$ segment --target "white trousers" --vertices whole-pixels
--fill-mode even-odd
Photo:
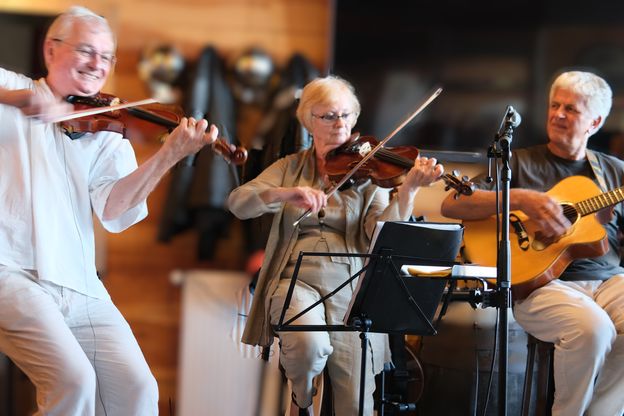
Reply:
[[[361,361],[361,341],[357,332],[280,332],[280,362],[285,370],[286,376],[292,383],[293,394],[298,405],[304,407],[312,405],[313,389],[313,378],[321,373],[327,364],[332,387],[335,416],[352,416],[358,414],[359,406],[360,373]],[[340,325],[353,292],[345,288],[329,299],[325,305],[321,304],[305,314],[293,323],[299,325]],[[370,333],[366,367],[364,406],[363,415],[373,415],[373,393],[375,389],[374,368],[383,365],[383,363],[374,364],[374,360],[383,360],[385,334]],[[297,281],[289,309],[285,318],[289,319],[321,298],[318,291],[305,283]],[[271,320],[273,324],[278,324],[290,280],[282,278],[277,289],[271,298]]]
[[[36,387],[38,411],[35,415],[81,416],[104,415],[109,416],[158,415],[158,387],[127,322],[109,299],[95,299],[45,281],[41,281],[28,271],[0,266],[0,349],[26,374]]]
[[[552,410],[553,416],[622,416],[624,409],[624,276],[618,275],[606,281],[569,282],[556,280],[536,290],[526,299],[514,304],[514,317],[525,330],[541,340],[555,344],[554,362],[555,394]]]

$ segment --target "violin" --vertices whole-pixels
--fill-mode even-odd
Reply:
[[[388,148],[383,148],[383,146],[414,118],[419,114],[434,100],[441,94],[443,88],[437,88],[408,116],[387,136],[373,147],[369,146],[371,150],[364,154],[360,154],[356,163],[352,165],[351,169],[345,173],[339,181],[333,185],[331,189],[326,192],[327,197],[331,195],[338,190],[349,181],[351,180],[352,176],[358,172],[362,166],[375,156],[378,151],[388,151]],[[298,226],[302,220],[309,216],[313,212],[309,209],[296,220],[293,222],[293,226]],[[355,133],[355,138],[359,137],[359,134]],[[410,159],[410,168],[413,163]],[[444,177],[452,178],[447,174]],[[353,139],[348,142],[354,141]]]
[[[378,186],[386,188],[393,188],[399,186],[403,181],[405,175],[414,165],[414,161],[419,155],[419,150],[413,146],[399,146],[395,147],[380,147],[375,154],[358,168],[350,177],[351,183],[359,179],[369,179]],[[379,144],[378,140],[371,136],[360,136],[356,133],[350,141],[335,149],[326,156],[325,163],[325,168],[330,180],[335,183],[340,181],[347,174],[374,148]],[[446,173],[439,178],[446,183],[445,190],[453,189],[457,192],[456,197],[460,195],[472,195],[476,186],[465,177],[460,180],[456,171],[452,174]]]
[[[61,128],[70,136],[83,133],[93,133],[99,131],[109,131],[121,134],[127,138],[155,137],[161,139],[178,125],[183,116],[181,108],[174,106],[158,104],[150,104],[143,107],[130,107],[67,120],[61,122]],[[78,111],[96,107],[103,107],[112,106],[122,103],[119,98],[109,94],[101,93],[89,97],[69,96],[66,101],[74,105],[74,110]],[[229,162],[238,165],[245,163],[247,156],[247,150],[241,146],[232,151],[229,143],[221,138],[217,138],[213,144],[213,149],[220,154]]]

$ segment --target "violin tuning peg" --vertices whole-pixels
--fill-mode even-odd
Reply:
[[[468,182],[469,181],[469,177],[467,175],[463,175],[465,176],[462,176],[462,181]]]
[[[455,170],[452,171],[453,176],[458,177],[460,173],[459,172],[459,171],[455,169]]]

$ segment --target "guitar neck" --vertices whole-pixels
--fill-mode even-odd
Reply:
[[[574,204],[575,209],[583,216],[591,214],[624,201],[624,187],[620,187],[615,189],[590,198],[584,200]]]

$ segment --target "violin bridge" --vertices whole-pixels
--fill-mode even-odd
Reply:
[[[359,156],[365,157],[372,149],[370,142],[363,142],[358,148],[358,153],[361,155]]]

